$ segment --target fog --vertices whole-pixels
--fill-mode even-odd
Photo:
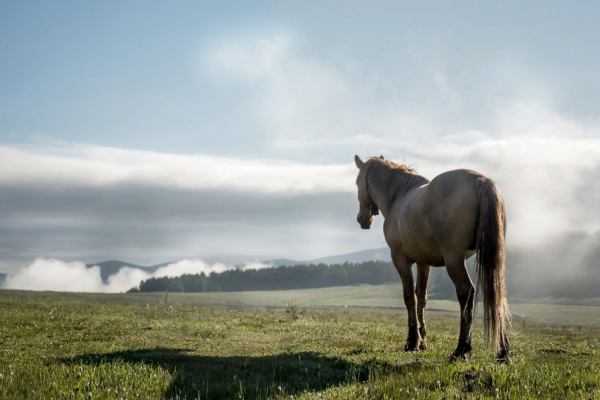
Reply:
[[[148,272],[137,268],[123,267],[115,274],[109,277],[107,282],[102,281],[99,266],[87,267],[85,263],[79,262],[66,262],[55,259],[39,258],[29,265],[7,276],[4,287],[8,289],[43,290],[65,292],[104,292],[108,293],[125,292],[139,285],[142,281],[150,278],[175,277],[187,274],[194,274],[220,272],[236,268],[234,266],[217,263],[212,264],[206,263],[201,260],[182,260],[159,268],[154,272]],[[259,269],[271,267],[267,264],[254,262],[243,265],[241,269]]]
[[[600,230],[593,234],[580,231],[572,231],[548,237],[534,245],[509,247],[507,252],[506,269],[507,286],[509,295],[519,297],[588,298],[597,298],[600,294],[599,286],[600,278]]]

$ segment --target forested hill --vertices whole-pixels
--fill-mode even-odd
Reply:
[[[348,263],[328,265],[324,264],[304,264],[292,266],[284,266],[254,270],[231,270],[219,273],[192,275],[184,275],[180,277],[166,278],[152,278],[142,282],[139,287],[139,291],[150,292],[158,291],[195,292],[228,291],[268,290],[281,290],[350,285],[363,283],[374,284],[380,284],[399,279],[397,273],[390,262],[370,261],[357,264]]]
[[[390,261],[368,261],[363,263],[325,264],[306,264],[291,266],[284,266],[254,270],[232,270],[219,273],[192,275],[184,275],[180,277],[174,277],[152,278],[142,282],[138,288],[131,291],[154,292],[168,290],[172,292],[199,292],[232,291],[277,290],[316,288],[362,284],[369,284],[376,285],[391,282],[399,282],[399,275]],[[451,298],[455,292],[454,287],[447,276],[445,268],[437,268],[432,271],[429,287],[430,292],[439,298]]]
[[[139,291],[150,292],[168,290],[174,292],[246,291],[251,290],[279,290],[323,287],[349,285],[361,283],[379,284],[398,279],[396,272],[389,262],[372,261],[359,264],[336,264],[332,265],[320,264],[285,266],[255,270],[231,270],[219,273],[192,275],[186,275],[170,278],[152,278],[142,282],[139,287]]]
[[[567,232],[553,237],[535,246],[520,247],[507,250],[506,259],[506,278],[509,297],[536,297],[568,298],[579,299],[600,297],[600,231],[593,234],[582,232]],[[353,263],[337,263],[329,265],[322,263],[307,263],[298,265],[276,267],[257,270],[232,270],[217,274],[186,275],[172,278],[153,278],[141,283],[139,287],[131,290],[149,292],[157,291],[198,292],[226,291],[279,290],[328,287],[361,284],[381,284],[391,282],[399,282],[398,274],[390,261],[368,261]],[[441,299],[456,299],[455,289],[444,268],[432,268],[429,283],[430,297]],[[475,256],[467,261],[473,280],[472,266]]]

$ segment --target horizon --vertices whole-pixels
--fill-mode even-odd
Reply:
[[[234,270],[246,271],[305,265],[357,265],[370,262],[382,262],[391,264],[389,248],[385,247],[306,260],[275,259],[232,264],[218,262],[208,263],[200,259],[186,259],[145,266],[118,260],[110,260],[95,263],[65,262],[55,259],[37,259],[29,265],[10,274],[1,274],[0,288],[21,290],[73,292],[122,293],[154,279],[168,278],[172,281],[185,275],[218,274]],[[600,254],[600,232],[569,231],[548,238],[534,246],[508,247],[506,251],[508,271],[513,271],[507,275],[508,282],[521,296],[534,293],[539,297],[555,296],[558,292],[563,298],[566,292],[579,299],[582,293],[595,293],[595,284],[600,278],[600,270],[595,262]],[[443,269],[434,267],[432,271],[433,285],[447,295],[451,282]],[[472,266],[473,258],[467,264]]]

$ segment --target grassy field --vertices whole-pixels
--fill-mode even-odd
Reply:
[[[295,301],[299,309],[348,309],[378,311],[389,311],[397,314],[405,312],[400,283],[374,286],[364,285],[297,290],[236,292],[190,293],[169,293],[167,305],[220,306],[239,308],[284,308],[289,301]],[[515,316],[515,323],[527,323],[592,327],[600,328],[600,298],[584,300],[556,299],[537,299],[533,300],[509,299],[511,309]],[[71,293],[39,292],[34,294],[38,298],[80,300],[90,300],[100,302],[159,305],[164,303],[165,293],[92,294],[86,293]],[[427,306],[427,313],[459,313],[459,307],[456,301],[429,299]],[[24,291],[11,291],[11,296],[32,296],[32,292]]]
[[[0,326],[0,398],[30,399],[149,398],[252,399],[257,398],[330,399],[457,398],[600,398],[600,308],[595,300],[566,305],[546,300],[542,303],[512,303],[513,312],[526,315],[515,319],[510,333],[513,354],[511,366],[493,363],[493,355],[483,344],[481,322],[474,329],[475,350],[468,362],[449,363],[448,359],[456,343],[458,332],[458,316],[455,302],[431,301],[428,308],[439,310],[428,315],[428,348],[427,352],[407,353],[402,351],[406,333],[406,315],[401,306],[399,287],[385,285],[298,291],[237,293],[180,294],[143,294],[109,295],[0,291],[2,322]],[[294,299],[296,306],[285,306]]]

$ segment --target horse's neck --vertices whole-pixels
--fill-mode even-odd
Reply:
[[[384,218],[386,218],[393,204],[388,204],[389,200],[389,188],[385,184],[380,183],[373,185],[369,184],[370,194],[372,199],[377,207],[378,207]]]
[[[385,219],[395,202],[405,196],[409,190],[405,190],[406,187],[399,186],[396,184],[389,185],[384,182],[369,182],[369,191],[372,199],[381,212]],[[409,179],[408,175],[406,179]]]

